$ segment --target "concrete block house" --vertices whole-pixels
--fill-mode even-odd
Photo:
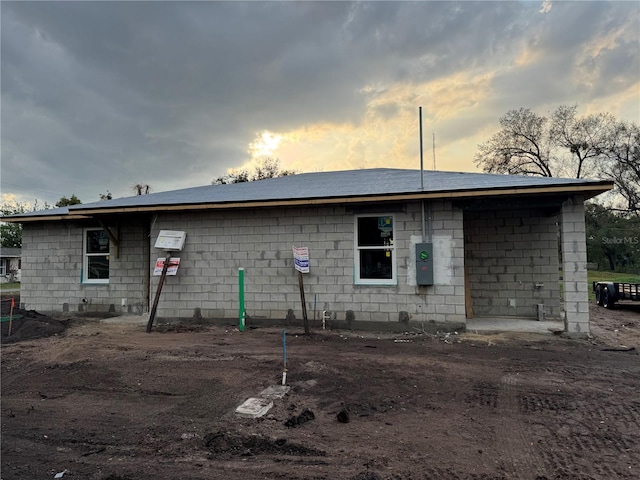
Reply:
[[[600,181],[380,168],[337,172],[309,173],[247,183],[204,186],[29,213],[2,219],[23,223],[21,306],[43,312],[97,312],[148,313],[160,277],[153,275],[156,260],[166,254],[153,246],[161,230],[186,231],[184,250],[172,254],[181,259],[177,274],[166,278],[157,312],[157,319],[238,320],[238,268],[244,268],[247,323],[302,322],[302,307],[291,247],[308,247],[310,273],[303,274],[307,311],[318,319],[325,310],[333,321],[358,329],[395,326],[401,329],[430,322],[462,322],[475,317],[538,319],[542,313],[547,319],[564,319],[567,332],[585,335],[589,330],[587,291],[584,201],[612,188],[611,182]]]
[[[21,248],[0,247],[0,283],[6,283],[19,282],[21,278]]]

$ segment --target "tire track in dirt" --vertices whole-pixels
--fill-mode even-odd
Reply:
[[[556,478],[596,478],[600,479],[623,478],[638,478],[634,474],[609,465],[612,458],[619,458],[625,455],[629,456],[630,463],[634,463],[632,458],[636,442],[631,435],[621,434],[612,421],[610,426],[606,420],[601,420],[606,404],[598,408],[594,408],[588,401],[580,401],[575,404],[575,409],[566,416],[559,416],[556,429],[542,426],[542,421],[538,424],[544,431],[543,436],[548,448],[543,451],[542,455],[551,468]],[[536,415],[558,414],[557,412],[535,412]]]
[[[591,369],[589,377],[592,382],[602,380],[603,384],[600,388],[589,390],[575,390],[575,380],[582,377],[582,369],[573,370],[565,367],[553,368],[546,367],[544,372],[555,376],[560,371],[565,379],[565,383],[551,382],[538,383],[536,390],[519,398],[521,412],[536,434],[537,442],[544,442],[545,448],[540,448],[540,456],[553,478],[583,478],[587,479],[636,478],[640,465],[640,445],[637,439],[637,433],[640,428],[640,402],[632,398],[636,387],[623,381],[615,380],[616,392],[611,387],[611,372],[606,369]],[[620,467],[620,459],[625,459],[626,466]],[[629,400],[620,403],[626,395]]]
[[[548,478],[544,460],[540,455],[533,442],[531,433],[525,425],[524,420],[520,414],[519,386],[524,383],[524,379],[518,374],[508,374],[502,377],[499,389],[497,407],[500,420],[497,425],[496,434],[501,439],[497,444],[503,446],[502,455],[506,464],[502,465],[510,477],[524,479],[528,478],[541,479]]]

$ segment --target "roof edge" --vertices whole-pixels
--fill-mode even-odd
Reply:
[[[532,194],[561,193],[583,193],[588,199],[610,190],[614,188],[614,183],[609,181],[601,181],[587,184],[576,184],[549,186],[511,187],[434,192],[423,192],[345,197],[322,197],[285,200],[274,200],[235,202],[201,203],[140,206],[86,209],[78,208],[70,211],[69,217],[78,218],[83,215],[90,215],[171,211],[189,211],[227,209],[265,207],[312,205],[331,205],[339,203],[366,203],[378,201],[395,201],[460,198]]]
[[[89,219],[96,215],[138,213],[153,213],[167,211],[192,211],[249,208],[259,208],[293,206],[348,204],[359,203],[369,203],[379,201],[401,201],[446,199],[516,195],[558,193],[584,194],[586,200],[613,189],[614,182],[606,180],[588,181],[588,183],[578,182],[559,185],[514,187],[510,186],[479,189],[467,189],[431,192],[413,192],[349,196],[262,200],[255,200],[235,202],[210,202],[181,204],[159,204],[143,206],[99,207],[85,208],[81,205],[76,205],[67,212],[47,215],[45,210],[39,215],[16,215],[5,217],[0,217],[0,221],[8,223],[23,223]]]
[[[74,219],[88,219],[92,218],[91,216],[81,215],[58,214],[56,215],[40,215],[22,216],[0,217],[0,222],[11,223],[26,223],[42,221],[53,221]]]

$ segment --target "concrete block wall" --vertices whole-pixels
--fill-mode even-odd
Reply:
[[[110,266],[110,278],[108,288],[110,301],[109,306],[113,305],[116,312],[135,314],[141,314],[149,311],[149,272],[151,267],[148,262],[150,248],[147,219],[118,224],[114,230],[119,238],[119,246],[117,254],[113,245],[111,245]]]
[[[559,279],[558,234],[557,217],[545,215],[543,211],[534,209],[514,210],[466,211],[464,215],[466,259],[474,316],[520,317],[537,318],[537,304],[544,304],[547,318],[561,318],[561,297]],[[515,306],[510,306],[510,301],[515,302]]]
[[[589,325],[588,292],[586,238],[584,206],[584,200],[580,195],[573,198],[563,203],[560,221],[561,233],[561,242],[563,269],[564,293],[565,329],[568,333],[578,335],[586,335],[590,332]]]
[[[399,322],[400,312],[408,312],[411,321],[464,321],[464,270],[463,219],[461,211],[454,209],[450,202],[435,202],[431,207],[434,254],[437,258],[436,285],[429,287],[416,287],[415,276],[414,245],[421,235],[421,211],[419,202],[406,205],[402,212],[386,210],[382,204],[374,215],[391,213],[395,216],[394,239],[396,251],[398,284],[394,286],[372,286],[354,285],[354,212],[344,207],[311,207],[202,212],[198,213],[158,215],[151,232],[152,244],[161,229],[187,231],[187,239],[184,250],[173,254],[181,259],[178,275],[166,279],[158,309],[158,318],[189,318],[194,317],[234,319],[238,317],[238,267],[245,268],[245,306],[249,317],[283,320],[291,309],[298,320],[303,317],[297,275],[293,265],[292,246],[308,246],[310,253],[310,273],[304,275],[305,293],[309,318],[313,318],[314,305],[319,319],[323,310],[334,312],[334,318],[345,320],[349,311],[353,312],[353,320],[360,321]],[[164,252],[151,248],[150,262],[164,256]],[[157,289],[158,277],[151,277],[152,296]]]
[[[130,311],[130,305],[141,311],[146,296],[145,282],[148,277],[148,237],[144,235],[142,225],[124,225],[119,227],[121,257],[116,259],[114,246],[110,245],[110,283],[105,285],[82,284],[83,252],[83,232],[85,227],[94,227],[98,225],[72,222],[47,222],[36,224],[27,223],[23,227],[21,302],[23,308],[32,309],[43,313],[56,312],[115,312]],[[121,308],[121,298],[127,298],[127,307]]]
[[[63,311],[63,304],[70,302],[69,293],[70,285],[79,284],[82,265],[82,228],[75,224],[58,222],[35,224],[28,223],[23,226],[22,241],[22,261],[21,304],[23,308],[46,312]]]

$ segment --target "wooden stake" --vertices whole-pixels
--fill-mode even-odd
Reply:
[[[14,297],[11,298],[10,316],[9,320],[8,335],[6,336],[10,336],[12,332],[12,320],[15,303]]]
[[[305,298],[304,289],[302,272],[298,271],[298,275],[300,291],[302,307],[305,335],[309,336],[309,325]]]
[[[157,308],[159,301],[160,294],[166,277],[170,262],[171,257],[171,253],[168,252],[165,260],[163,268],[154,300],[147,327],[146,332],[150,334],[156,313]]]

